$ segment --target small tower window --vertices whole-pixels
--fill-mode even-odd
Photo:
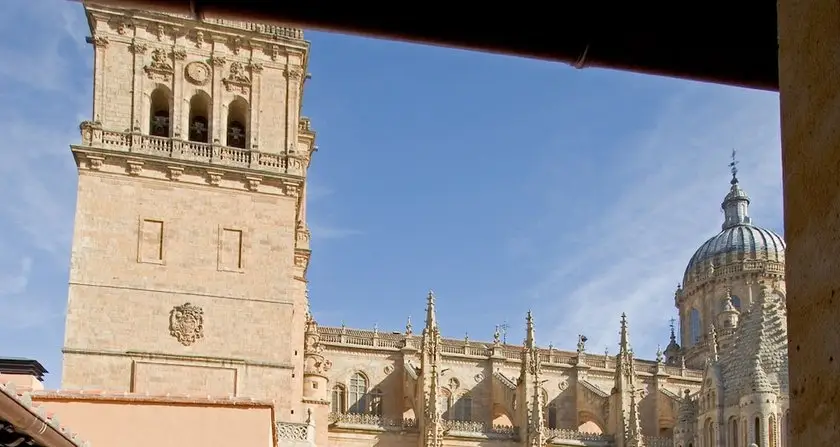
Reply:
[[[248,105],[245,100],[240,97],[231,102],[228,108],[227,133],[226,145],[231,147],[246,148],[248,136],[247,134],[248,116]]]
[[[692,308],[689,313],[689,328],[690,332],[689,336],[691,345],[696,344],[700,340],[702,331],[702,324],[700,316],[700,312],[696,308]]]
[[[189,107],[189,141],[204,143],[210,143],[209,124],[210,98],[205,92],[201,91],[195,94],[190,100]]]
[[[150,117],[149,134],[153,136],[166,137],[170,137],[171,119],[171,97],[168,90],[164,87],[158,87],[150,94]]]

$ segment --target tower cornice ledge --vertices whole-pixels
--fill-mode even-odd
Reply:
[[[216,18],[210,18],[197,22],[191,15],[172,12],[154,11],[148,11],[133,9],[128,10],[95,3],[87,3],[86,11],[96,19],[106,22],[114,18],[118,19],[114,25],[123,35],[129,32],[125,24],[136,24],[142,22],[172,26],[190,30],[199,28],[217,32],[221,35],[240,36],[244,35],[251,39],[256,40],[269,44],[276,44],[280,43],[284,46],[296,48],[302,51],[308,51],[308,43],[304,39],[303,30],[299,28]]]
[[[205,163],[187,160],[161,157],[134,152],[117,151],[108,149],[73,145],[71,148],[79,170],[96,172],[108,175],[121,175],[187,184],[218,187],[222,189],[247,191],[264,194],[298,198],[305,180],[300,176],[274,173],[213,163]]]

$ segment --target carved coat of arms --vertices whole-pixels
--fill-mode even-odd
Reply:
[[[169,326],[170,334],[184,346],[189,346],[203,338],[203,309],[188,302],[184,304],[173,308],[170,313],[170,322]]]

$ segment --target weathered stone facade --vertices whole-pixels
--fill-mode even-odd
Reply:
[[[673,336],[666,351],[669,363],[683,362],[704,369],[702,388],[697,394],[685,394],[675,431],[675,447],[726,446],[747,446],[790,447],[788,352],[785,271],[785,243],[777,233],[753,225],[748,213],[750,199],[740,186],[733,158],[731,187],[722,204],[724,219],[721,232],[704,243],[692,258],[687,268],[683,285],[676,291],[675,302],[680,312],[684,346],[680,348]]]
[[[71,147],[80,171],[72,255],[64,353],[63,387],[156,394],[181,393],[248,396],[275,400],[277,414],[285,420],[300,422],[305,418],[303,357],[306,307],[305,276],[309,258],[309,232],[306,226],[305,181],[315,135],[299,112],[309,47],[300,30],[232,22],[198,22],[185,18],[142,11],[126,11],[90,3],[86,5],[94,54],[93,120],[81,123],[81,143]]]
[[[306,174],[315,146],[309,120],[299,115],[310,47],[298,29],[229,21],[198,21],[168,14],[125,10],[86,3],[95,55],[93,120],[81,123],[81,144],[71,147],[80,172],[64,348],[63,389],[104,389],[122,399],[156,399],[154,405],[182,405],[200,394],[219,406],[223,397],[233,406],[246,397],[270,403],[273,445],[494,446],[591,445],[625,447],[689,447],[730,445],[722,428],[735,416],[744,444],[753,416],[759,415],[760,446],[782,446],[773,431],[786,407],[786,335],[777,331],[784,314],[784,242],[776,234],[753,226],[746,215],[748,200],[735,179],[724,203],[726,215],[723,232],[697,251],[676,294],[683,348],[672,330],[670,345],[652,361],[634,358],[627,319],[621,316],[618,355],[588,353],[583,336],[574,352],[535,346],[536,321],[527,315],[527,337],[522,346],[504,344],[498,331],[492,341],[441,339],[432,292],[427,296],[425,325],[417,335],[409,321],[403,333],[318,326],[311,314],[306,285],[310,235],[306,221]],[[65,413],[81,414],[72,402],[100,403],[84,394],[42,393],[34,397]],[[93,441],[110,439],[90,427],[84,437]]]

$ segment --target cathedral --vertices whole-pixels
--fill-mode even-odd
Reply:
[[[583,335],[572,352],[534,343],[539,324],[530,313],[522,316],[527,332],[522,344],[507,344],[498,328],[490,341],[442,338],[433,291],[425,296],[425,320],[395,332],[319,326],[312,315],[306,275],[311,256],[306,207],[308,167],[317,148],[311,122],[301,111],[310,47],[301,29],[126,9],[84,2],[94,55],[92,118],[80,124],[81,140],[70,147],[79,172],[60,390],[43,389],[44,368],[34,359],[0,359],[0,446],[76,447],[162,445],[327,446],[390,447],[417,446],[790,447],[784,240],[776,233],[753,224],[749,216],[750,199],[739,183],[734,156],[729,190],[723,200],[723,229],[696,250],[674,295],[680,325],[672,325],[669,342],[650,361],[634,357],[630,320],[616,316],[618,353],[589,353]]]

